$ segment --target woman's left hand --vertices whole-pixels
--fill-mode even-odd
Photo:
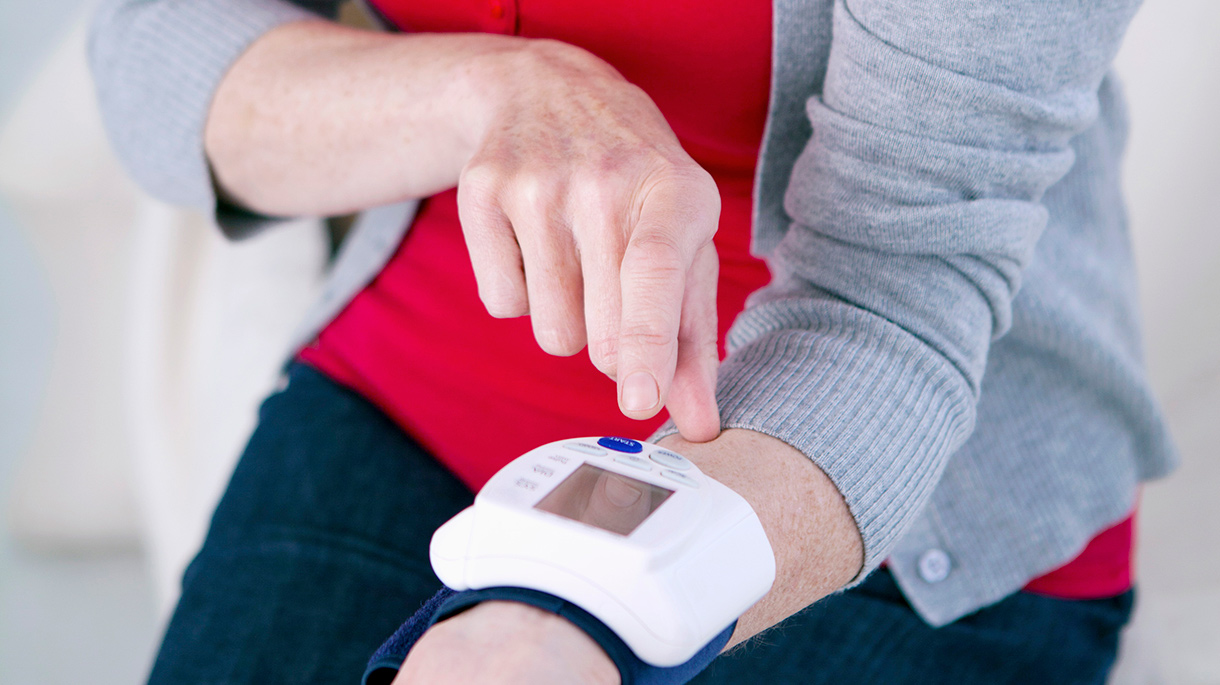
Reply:
[[[618,670],[603,650],[587,634],[565,619],[532,606],[514,602],[492,601],[480,604],[429,629],[411,651],[394,681],[394,685],[535,685],[539,683],[583,685],[617,685],[620,681]]]

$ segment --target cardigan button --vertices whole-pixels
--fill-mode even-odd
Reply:
[[[918,570],[921,577],[926,583],[938,583],[946,579],[950,572],[952,565],[951,561],[947,553],[940,549],[933,548],[924,552],[918,560]]]

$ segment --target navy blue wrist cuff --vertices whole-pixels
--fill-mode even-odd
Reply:
[[[729,641],[736,623],[729,625],[687,662],[671,667],[656,667],[641,661],[618,636],[598,619],[574,604],[549,594],[524,588],[503,587],[457,592],[445,587],[421,607],[371,658],[362,681],[363,685],[389,685],[413,645],[431,625],[484,601],[499,600],[517,601],[534,606],[563,617],[582,629],[600,645],[619,669],[623,685],[679,685],[687,682],[709,665]]]

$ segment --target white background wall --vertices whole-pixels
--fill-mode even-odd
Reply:
[[[1126,185],[1141,282],[1150,371],[1164,402],[1177,403],[1213,384],[1220,375],[1220,175],[1220,4],[1211,0],[1149,0],[1131,27],[1117,62],[1126,84],[1132,120],[1132,138],[1126,162]]]
[[[1220,336],[1220,125],[1220,4],[1212,0],[1148,0],[1131,28],[1117,63],[1125,79],[1132,117],[1132,138],[1126,162],[1126,184],[1139,271],[1150,373],[1182,451],[1183,467],[1166,481],[1147,487],[1140,519],[1139,579],[1142,591],[1136,645],[1159,670],[1147,682],[1220,684],[1220,511]]]
[[[0,521],[0,684],[45,685],[76,682],[133,683],[142,679],[158,628],[145,565],[133,545],[128,553],[40,556],[14,545],[10,532]],[[98,315],[121,313],[121,302],[114,298],[68,297],[66,291],[81,292],[100,282],[115,282],[104,275],[125,245],[78,223],[35,234],[17,216],[22,213],[4,193],[0,193],[0,514],[8,509],[10,489],[19,460],[31,454],[40,425],[65,408],[48,404],[53,373],[62,377],[64,367],[52,372],[52,359],[91,346],[94,352],[108,351],[81,323],[82,308],[98,305]],[[45,0],[41,2],[0,2],[0,130],[6,129],[16,105],[83,8],[84,0]],[[109,528],[126,541],[107,535],[112,550],[134,542],[134,510],[121,460],[112,457],[86,464],[98,467],[97,495],[114,515]],[[112,452],[117,434],[94,421],[104,421],[109,413],[101,410],[80,424],[81,445],[100,445]],[[77,399],[97,407],[106,387],[91,387]],[[85,378],[95,381],[114,371],[101,367]],[[88,483],[88,469],[79,469],[74,483]],[[90,237],[102,243],[100,252],[89,249]],[[0,152],[0,167],[10,161]],[[48,260],[42,249],[57,255]],[[79,274],[64,273],[79,266]]]
[[[115,421],[118,366],[112,362],[122,340],[123,261],[129,235],[98,230],[127,209],[106,205],[76,207],[87,220],[67,221],[63,197],[15,197],[0,198],[0,505],[11,504],[10,488],[18,460],[33,452],[43,459],[63,459],[64,492],[95,499],[95,511],[106,510],[110,519],[93,517],[107,553],[38,555],[15,546],[0,527],[0,683],[71,683],[83,672],[100,684],[138,681],[157,637],[157,618],[150,580],[133,546],[135,509],[122,471],[128,443]],[[1149,0],[1132,27],[1119,60],[1131,104],[1133,128],[1126,178],[1142,291],[1150,372],[1185,456],[1182,470],[1168,481],[1147,487],[1141,518],[1140,554],[1141,610],[1128,666],[1129,682],[1220,683],[1220,500],[1214,493],[1220,485],[1220,71],[1220,4],[1212,0]],[[84,0],[45,0],[37,3],[0,3],[0,133],[4,130],[18,98],[70,27],[65,18],[81,13]],[[55,122],[75,122],[88,150],[89,112],[62,112]],[[123,179],[68,177],[67,181],[121,188]],[[82,91],[75,100],[88,108],[88,94]]]

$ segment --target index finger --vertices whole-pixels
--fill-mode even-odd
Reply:
[[[631,232],[620,269],[621,299],[621,320],[617,360],[620,410],[630,418],[645,419],[655,415],[664,404],[672,384],[678,357],[678,338],[689,273],[697,251],[712,241],[719,219],[719,193],[709,179],[663,180],[652,185],[643,200],[637,221]]]

